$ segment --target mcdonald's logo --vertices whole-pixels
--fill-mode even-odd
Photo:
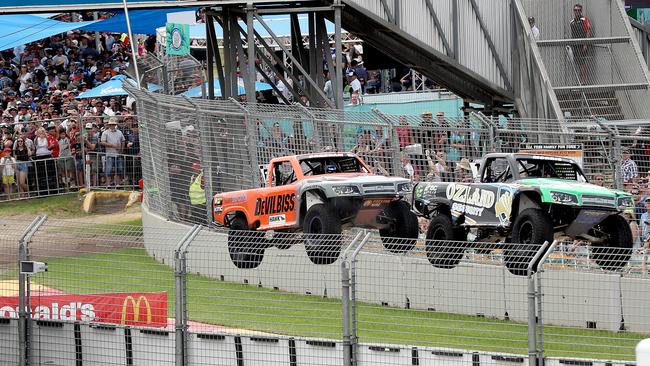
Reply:
[[[140,311],[142,303],[144,303],[146,310],[146,324],[152,324],[152,313],[150,303],[144,295],[141,295],[136,302],[133,296],[127,296],[124,300],[122,306],[121,324],[126,324],[128,316],[127,310],[130,302],[133,309],[133,317],[132,322],[139,322],[140,316]]]

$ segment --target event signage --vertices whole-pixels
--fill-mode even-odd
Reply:
[[[583,154],[583,144],[538,144],[528,143],[526,144],[522,144],[519,153],[535,154],[548,155],[568,158],[574,161],[582,168],[584,159]]]
[[[176,55],[181,56],[190,54],[190,32],[188,24],[170,23],[166,23],[166,54],[171,55]]]
[[[30,300],[31,310],[31,318],[36,319],[71,321],[92,322],[151,327],[167,327],[167,292],[158,293],[112,293],[81,295],[58,295],[32,296]],[[19,297],[0,297],[0,318],[18,318]]]

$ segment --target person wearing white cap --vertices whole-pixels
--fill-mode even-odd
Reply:
[[[117,156],[123,152],[125,140],[123,133],[117,129],[118,122],[116,117],[110,117],[108,123],[108,129],[103,132],[101,138],[100,145],[104,146],[106,154],[106,163],[105,170],[106,184],[110,185],[113,183],[120,186],[122,177],[124,174],[124,160],[123,156]]]

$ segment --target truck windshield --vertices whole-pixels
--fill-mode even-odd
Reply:
[[[519,168],[519,174],[522,179],[529,178],[557,178],[566,180],[570,180],[582,182],[587,182],[586,178],[576,164],[560,161],[536,159],[521,159],[517,161]]]
[[[311,176],[336,173],[370,173],[356,157],[351,157],[341,156],[339,157],[321,157],[309,158],[301,160],[300,163],[304,176]]]

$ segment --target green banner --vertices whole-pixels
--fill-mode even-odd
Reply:
[[[166,54],[171,55],[180,55],[178,56],[187,55],[190,53],[190,39],[189,24],[166,23]]]

